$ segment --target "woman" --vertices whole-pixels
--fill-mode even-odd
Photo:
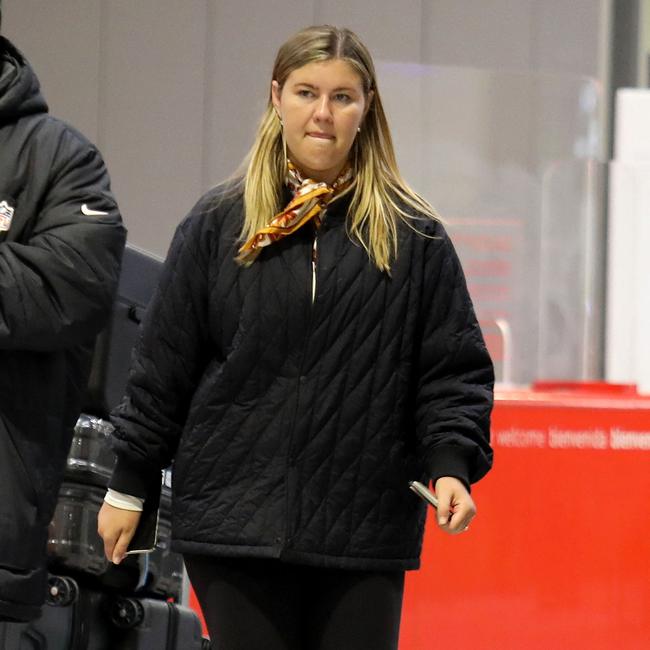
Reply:
[[[405,569],[417,569],[427,506],[408,490],[409,480],[433,481],[439,502],[438,525],[449,534],[465,531],[476,511],[468,487],[488,471],[492,458],[488,442],[493,372],[454,249],[430,206],[409,189],[399,175],[370,55],[358,38],[348,30],[324,26],[305,29],[288,40],[279,50],[273,71],[269,102],[241,180],[225,184],[204,196],[176,232],[158,290],[145,318],[125,399],[114,416],[117,464],[99,522],[108,558],[119,563],[138,522],[140,502],[158,489],[160,470],[173,462],[173,547],[183,554],[216,648],[396,649]]]

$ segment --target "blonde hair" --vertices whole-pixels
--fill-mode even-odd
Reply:
[[[374,264],[381,270],[389,272],[391,263],[397,255],[397,219],[402,218],[409,226],[415,215],[438,219],[433,208],[407,185],[399,172],[391,136],[378,89],[373,62],[367,49],[355,34],[347,29],[326,25],[306,28],[294,35],[279,48],[273,69],[272,78],[281,88],[292,71],[313,62],[339,59],[347,62],[360,76],[366,100],[371,103],[352,148],[350,157],[356,180],[347,192],[353,192],[347,226],[349,236],[361,244]],[[282,209],[282,191],[286,170],[286,155],[280,122],[275,112],[270,91],[267,106],[260,123],[255,141],[243,165],[244,202],[245,214],[241,238],[244,242],[266,225],[273,216]]]

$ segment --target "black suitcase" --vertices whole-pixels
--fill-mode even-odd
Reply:
[[[108,414],[122,399],[130,366],[132,349],[137,337],[139,325],[147,305],[156,287],[162,266],[162,259],[128,244],[124,253],[118,288],[109,325],[101,332],[96,341],[89,380],[81,411],[106,418]]]
[[[166,599],[180,600],[183,581],[183,566],[182,555],[171,552],[169,544],[171,535],[169,515],[170,505],[169,489],[164,486],[161,498],[161,512],[158,529],[158,542],[154,551],[148,554],[130,555],[119,565],[110,564],[104,556],[103,543],[97,531],[97,515],[103,502],[106,487],[99,487],[72,482],[65,480],[61,487],[55,512],[49,527],[47,551],[49,569],[54,572],[90,577],[100,586],[122,593],[136,593]]]
[[[115,647],[121,650],[206,650],[211,644],[202,635],[201,624],[195,612],[188,608],[164,601],[152,599],[116,598],[111,602],[109,617],[116,629],[115,637],[117,645]]]
[[[80,590],[75,580],[60,576],[50,576],[48,587],[48,597],[40,618],[28,624],[8,623],[0,626],[0,649],[5,650],[118,650],[113,633],[113,627],[106,613],[108,606],[107,595],[100,592],[86,589]]]
[[[60,576],[50,576],[48,600],[39,619],[28,624],[0,624],[0,649],[5,650],[205,650],[210,648],[210,642],[202,637],[201,625],[196,613],[187,608],[161,600],[116,597],[100,591],[81,586],[72,578]]]

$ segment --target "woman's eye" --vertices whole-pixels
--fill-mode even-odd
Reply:
[[[344,93],[339,93],[334,96],[335,101],[342,103],[348,103],[351,101],[351,97],[348,95]]]
[[[298,95],[302,97],[306,97],[307,98],[312,96],[312,92],[309,90],[305,89],[302,89],[298,90]]]

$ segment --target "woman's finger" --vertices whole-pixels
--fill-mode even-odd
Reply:
[[[123,531],[113,549],[111,560],[114,564],[119,564],[124,558],[128,549],[128,546],[134,534],[135,530],[129,530],[127,531]]]

